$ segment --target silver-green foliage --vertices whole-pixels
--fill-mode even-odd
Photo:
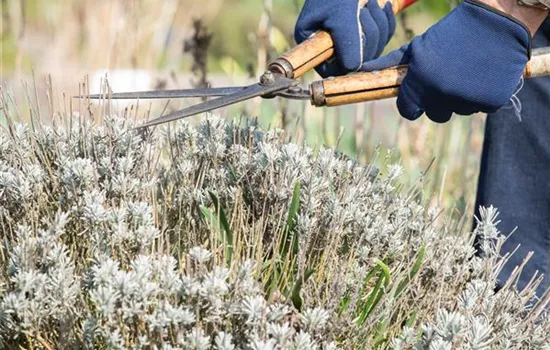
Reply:
[[[497,255],[502,239],[494,224],[496,213],[492,208],[485,210],[480,232],[486,256],[474,257],[473,234],[463,234],[451,222],[435,225],[437,210],[427,210],[410,198],[415,193],[400,193],[394,184],[403,169],[392,164],[384,177],[328,149],[314,150],[285,141],[282,131],[262,132],[252,125],[243,129],[211,116],[197,127],[182,122],[154,133],[131,130],[131,123],[112,116],[97,127],[78,118],[67,127],[45,127],[32,131],[24,124],[13,124],[0,131],[0,221],[3,245],[0,255],[0,346],[41,347],[231,349],[317,349],[379,347],[430,349],[460,349],[540,348],[547,343],[550,325],[542,304],[532,305],[534,285],[523,291],[515,291],[512,284],[496,294],[493,290],[499,265],[505,261]],[[284,249],[290,236],[297,240],[297,249]],[[303,304],[298,305],[290,300],[298,295]]]

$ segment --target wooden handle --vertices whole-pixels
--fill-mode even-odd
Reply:
[[[312,97],[312,104],[316,106],[335,106],[382,99],[397,96],[398,89],[407,72],[407,66],[401,66],[375,72],[363,73],[357,73],[334,78],[330,78],[312,83],[310,86]]]
[[[407,66],[401,66],[376,72],[358,73],[348,75],[335,78],[331,78],[315,82],[311,84],[312,104],[316,106],[336,106],[383,99],[398,96],[399,87],[407,72]],[[524,78],[531,78],[550,75],[550,47],[533,50],[532,57],[528,63],[524,72]]]
[[[334,54],[334,44],[329,33],[325,31],[317,31],[313,36],[275,60],[269,66],[269,70],[283,75],[289,78],[294,79],[299,77],[320,64],[332,58]],[[392,3],[393,10],[396,14],[419,0],[377,0],[380,6],[384,6],[388,1]],[[364,6],[368,0],[360,0],[360,4]]]

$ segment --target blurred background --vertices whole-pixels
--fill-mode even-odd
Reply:
[[[42,123],[49,123],[55,115],[82,108],[82,102],[69,98],[81,92],[104,92],[106,82],[113,91],[127,91],[250,84],[264,71],[269,61],[293,45],[293,28],[303,0],[63,0],[1,0],[0,30],[0,70],[3,105],[13,104],[20,120],[29,120],[30,111],[40,111]],[[335,108],[314,108],[305,102],[257,99],[218,111],[225,117],[240,120],[247,117],[257,118],[261,126],[284,128],[294,140],[315,147],[324,145],[338,148],[342,153],[366,163],[398,162],[404,166],[405,185],[421,184],[423,200],[440,205],[461,217],[464,213],[471,215],[476,186],[484,123],[484,116],[456,117],[446,125],[437,125],[423,118],[412,123],[398,117],[394,99]],[[452,8],[452,1],[423,0],[399,16],[397,33],[386,50],[394,49],[424,31]],[[115,111],[132,111],[136,117],[155,117],[164,112],[199,102],[192,100],[140,101],[137,109],[134,101],[115,102]],[[302,78],[304,84],[320,78],[314,72]],[[0,124],[5,124],[5,117],[0,110]],[[101,108],[100,104],[85,108]]]

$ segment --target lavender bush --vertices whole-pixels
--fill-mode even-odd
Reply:
[[[507,259],[497,254],[504,238],[496,228],[497,212],[493,207],[485,209],[478,232],[467,233],[437,210],[422,207],[413,193],[399,189],[400,165],[389,165],[382,176],[372,167],[360,165],[330,149],[313,149],[287,142],[281,130],[262,131],[252,124],[242,128],[209,115],[196,128],[185,122],[151,132],[132,130],[132,121],[110,116],[99,126],[77,118],[66,126],[31,128],[27,125],[10,122],[0,133],[0,226],[3,244],[0,253],[0,347],[10,348],[285,349],[387,348],[404,349],[550,349],[550,319],[546,311],[550,295],[534,296],[541,279],[535,277],[526,290],[515,290],[513,278],[499,293],[494,290],[499,269]],[[475,234],[480,234],[485,255],[477,258],[472,247]]]

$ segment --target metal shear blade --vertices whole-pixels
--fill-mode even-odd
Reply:
[[[99,94],[94,94],[82,97],[93,99],[153,99],[176,98],[209,97],[225,96],[237,93],[247,88],[246,86],[240,86],[238,87],[206,88],[192,89],[159,90],[149,91],[127,92]]]
[[[144,128],[168,122],[202,113],[260,96],[265,96],[288,89],[297,83],[294,80],[286,78],[278,74],[274,74],[273,79],[269,82],[258,83],[247,87],[235,93],[210,100],[160,117],[152,120],[136,128]]]

